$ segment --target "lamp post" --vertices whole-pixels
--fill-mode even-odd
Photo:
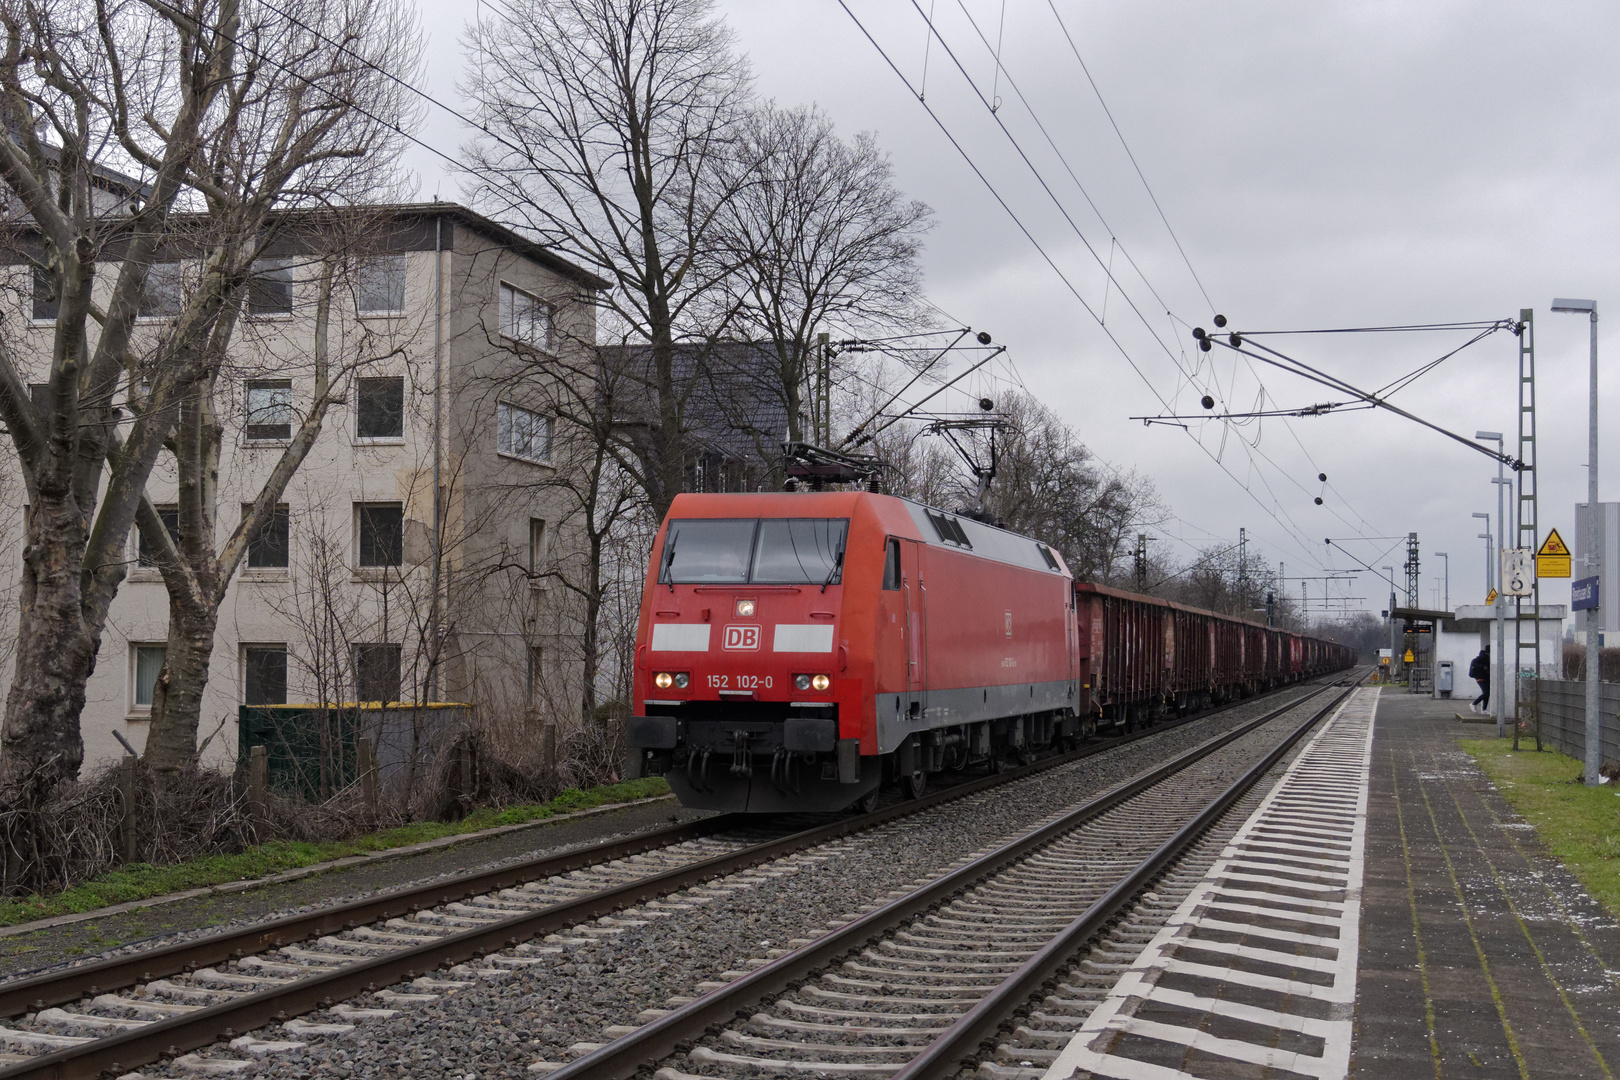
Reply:
[[[1449,595],[1449,555],[1445,552],[1435,552],[1436,556],[1445,560],[1444,569],[1444,588],[1442,610],[1450,612]]]
[[[1396,648],[1395,615],[1396,599],[1394,576],[1394,567],[1387,566],[1382,568],[1386,573],[1390,586],[1389,612],[1390,652],[1390,676],[1393,681],[1397,659]]]
[[[1490,513],[1474,512],[1471,517],[1484,520],[1486,531],[1477,536],[1486,541],[1486,582],[1489,593],[1497,590],[1495,576],[1497,567],[1493,547]],[[1503,636],[1502,614],[1504,610],[1502,598],[1499,594],[1493,603],[1498,640]],[[1505,737],[1505,714],[1499,706],[1495,711],[1498,737]],[[1496,664],[1492,666],[1487,675],[1487,681],[1493,696],[1496,692]],[[1496,663],[1503,663],[1502,645],[1498,643]],[[1499,515],[1501,489],[1499,486]],[[1501,704],[1500,698],[1497,698],[1497,706]]]
[[[1476,535],[1486,541],[1485,553],[1486,557],[1485,562],[1486,573],[1485,578],[1488,592],[1495,588],[1494,576],[1493,541],[1493,535],[1491,531],[1490,514],[1475,512],[1471,517],[1484,520],[1486,532]]]
[[[1584,567],[1589,578],[1601,574],[1601,557],[1599,547],[1598,461],[1598,404],[1597,309],[1595,300],[1555,298],[1552,304],[1553,312],[1585,314],[1589,316],[1590,338],[1588,496],[1587,553]],[[1598,637],[1600,621],[1598,607],[1587,610],[1586,632],[1585,743],[1584,782],[1592,787],[1599,783],[1602,753]],[[1537,614],[1539,634],[1539,610]]]
[[[1507,675],[1505,644],[1505,621],[1506,599],[1499,589],[1493,607],[1493,616],[1495,624],[1495,660],[1489,676],[1492,700],[1496,703],[1497,730],[1498,737],[1505,737],[1507,716],[1506,699]],[[1497,532],[1499,547],[1505,535],[1504,507],[1505,495],[1513,480],[1505,477],[1502,456],[1504,437],[1499,432],[1477,431],[1475,439],[1479,441],[1495,441],[1498,451],[1498,477],[1493,479],[1497,492]],[[1519,658],[1515,655],[1515,670]],[[1515,681],[1515,696],[1517,696],[1517,685]],[[1539,610],[1537,625],[1539,633]]]

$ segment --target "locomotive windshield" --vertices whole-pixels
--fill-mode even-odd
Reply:
[[[658,581],[671,584],[836,584],[841,580],[842,558],[848,527],[848,519],[697,519],[673,521],[668,525]]]

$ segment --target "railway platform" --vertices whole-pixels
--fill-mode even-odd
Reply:
[[[1494,728],[1456,721],[1466,702],[1432,700],[1391,691],[1381,698],[1371,773],[1354,1073],[1366,1077],[1557,1077],[1561,1080],[1608,1077],[1620,1066],[1620,927],[1540,845],[1532,828],[1516,815],[1456,742],[1461,737],[1489,737]]]
[[[1094,1077],[1146,1080],[1354,1076],[1387,1080],[1445,1077],[1611,1079],[1620,1064],[1620,926],[1555,862],[1458,745],[1457,738],[1488,735],[1492,728],[1457,722],[1460,703],[1363,689],[1329,721],[1227,848],[1206,877],[1045,1073],[1045,1080]]]

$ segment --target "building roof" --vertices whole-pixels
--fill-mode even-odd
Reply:
[[[740,341],[725,341],[708,344],[678,344],[674,351],[674,381],[687,394],[683,419],[693,446],[733,461],[759,461],[768,467],[787,434],[787,414],[776,375],[778,362],[770,346]],[[600,350],[604,364],[626,377],[614,403],[614,420],[624,423],[656,424],[658,411],[651,347],[646,345],[605,346]]]
[[[612,282],[564,258],[542,244],[501,223],[458,203],[434,200],[429,202],[385,204],[355,208],[371,212],[390,213],[401,219],[417,218],[429,220],[435,217],[446,217],[463,226],[479,233],[588,288],[600,290],[611,288]]]
[[[418,203],[359,205],[345,208],[289,209],[274,212],[270,218],[282,222],[306,220],[312,223],[334,219],[343,214],[377,214],[392,218],[402,227],[394,240],[404,240],[404,250],[432,249],[432,232],[424,228],[418,236],[411,236],[411,225],[425,226],[437,218],[443,218],[483,236],[589,289],[599,290],[611,287],[611,282],[564,258],[538,242],[463,205],[440,201]],[[185,238],[181,227],[190,222],[204,220],[204,215],[177,212],[170,219],[176,227],[174,242],[183,245]],[[38,235],[28,222],[20,222],[10,227],[11,234],[31,238]],[[0,253],[0,262],[8,255],[14,257],[19,253],[14,249]],[[23,245],[26,249],[37,241],[28,238]]]

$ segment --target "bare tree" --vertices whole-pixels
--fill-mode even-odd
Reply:
[[[210,365],[207,375],[180,400],[178,429],[170,443],[179,493],[172,534],[149,499],[143,500],[136,519],[142,541],[164,580],[169,600],[169,624],[164,662],[155,682],[144,762],[159,773],[190,768],[197,759],[199,723],[221,604],[252,543],[271,528],[288,485],[314,448],[331,407],[346,400],[354,372],[400,351],[388,338],[377,340],[363,328],[345,348],[342,317],[337,328],[332,325],[333,307],[349,290],[335,288],[343,252],[330,250],[322,257],[304,261],[315,269],[311,363],[288,362],[283,349],[261,340],[251,370],[288,381],[287,398],[259,408],[262,415],[247,415],[237,394],[239,371],[224,362]],[[221,489],[219,481],[222,445],[256,427],[276,429],[285,421],[288,439],[235,525],[216,549]],[[344,215],[334,230],[307,229],[303,240],[333,240],[341,249],[345,232],[364,229],[368,215],[359,211]],[[292,374],[309,375],[309,397],[300,417],[289,386]],[[291,277],[293,267],[277,267]],[[295,282],[284,280],[289,295]]]
[[[891,164],[871,133],[859,133],[850,144],[838,138],[829,117],[814,107],[780,109],[767,102],[751,110],[742,126],[737,153],[728,162],[738,175],[724,189],[735,192],[720,210],[720,235],[735,271],[725,280],[735,312],[735,334],[757,343],[770,369],[766,381],[786,413],[789,441],[806,441],[804,396],[822,360],[817,388],[829,387],[838,377],[830,350],[816,357],[817,335],[835,323],[846,333],[871,334],[930,322],[926,308],[920,303],[921,273],[918,263],[922,236],[932,224],[928,206],[907,198],[893,185]],[[812,410],[828,431],[830,400]]]
[[[704,365],[677,363],[679,346],[712,342],[724,331],[725,313],[713,301],[728,270],[718,242],[718,216],[732,196],[735,170],[722,167],[735,149],[737,123],[750,90],[746,64],[734,51],[732,33],[713,14],[711,0],[512,0],[501,15],[471,30],[470,45],[477,59],[467,88],[489,133],[469,149],[477,177],[472,197],[504,217],[524,222],[560,254],[602,269],[614,287],[598,294],[606,337],[646,347],[648,408],[645,422],[619,430],[630,466],[660,516],[684,484],[688,462],[684,411]]]
[[[0,413],[20,459],[29,500],[17,657],[4,720],[5,751],[0,776],[8,801],[26,800],[76,772],[84,756],[78,721],[110,603],[126,571],[123,550],[149,475],[176,428],[182,400],[224,354],[235,326],[232,300],[246,284],[272,209],[329,194],[331,173],[366,149],[344,125],[355,89],[376,78],[358,36],[336,46],[317,43],[273,9],[240,5],[240,0],[6,0],[0,7],[7,43],[0,65],[0,175],[15,216],[14,242],[33,263],[33,316],[51,321],[48,373],[37,395],[27,385],[39,366],[27,356],[29,330],[0,348]],[[352,30],[386,14],[378,3],[356,0],[320,5],[308,0],[293,7],[312,20],[338,10],[355,11]],[[179,254],[195,267],[185,282],[153,265]],[[142,316],[162,315],[159,326],[136,328]]]
[[[545,487],[564,496],[567,515],[557,526],[576,529],[583,543],[563,557],[532,571],[555,582],[575,599],[579,610],[578,656],[582,666],[579,688],[578,714],[583,722],[591,722],[597,711],[603,664],[604,611],[610,582],[607,576],[608,550],[625,521],[647,510],[646,498],[631,473],[619,463],[615,424],[618,390],[626,380],[622,373],[603,366],[599,377],[584,386],[572,379],[548,380],[555,394],[566,395],[557,411],[574,419],[561,425],[554,440],[553,460],[556,466],[543,483]]]

